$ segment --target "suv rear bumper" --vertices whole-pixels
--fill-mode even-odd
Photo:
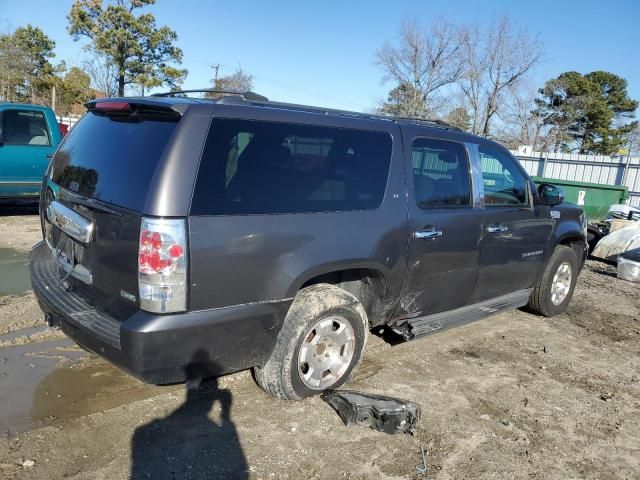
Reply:
[[[262,302],[186,313],[158,315],[139,310],[122,323],[89,304],[84,298],[60,284],[61,277],[47,245],[42,241],[32,249],[29,259],[32,286],[41,308],[45,313],[49,324],[61,327],[65,334],[82,347],[107,359],[143,382],[157,384],[179,383],[188,379],[224,374],[263,364],[269,356],[292,300]]]

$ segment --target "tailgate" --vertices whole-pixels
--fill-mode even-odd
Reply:
[[[152,181],[181,117],[175,111],[161,106],[137,105],[127,102],[106,102],[90,105],[89,111],[67,135],[54,156],[48,174],[42,197],[41,210],[45,239],[60,268],[60,275],[71,289],[95,308],[123,321],[139,308],[138,269],[138,248],[142,214],[149,195],[153,193]]]
[[[75,194],[59,187],[55,200],[51,198],[51,194],[47,195],[47,205],[44,214],[45,239],[59,267],[59,277],[64,280],[68,288],[84,298],[92,307],[105,312],[120,320],[125,320],[138,309],[138,292],[137,261],[141,214]]]

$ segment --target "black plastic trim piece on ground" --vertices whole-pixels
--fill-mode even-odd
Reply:
[[[413,435],[422,410],[419,405],[415,403],[395,398],[352,391],[339,391],[327,391],[323,393],[321,398],[335,409],[347,426],[357,425],[368,426],[375,430],[390,434],[405,433]]]

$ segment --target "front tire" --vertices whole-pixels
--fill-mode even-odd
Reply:
[[[543,274],[538,283],[534,288],[529,300],[528,307],[533,313],[549,317],[563,313],[567,308],[574,291],[579,269],[577,256],[571,247],[559,245],[555,249],[545,268]]]
[[[264,365],[254,369],[256,381],[265,392],[277,398],[295,400],[319,394],[328,389],[335,389],[348,382],[360,363],[366,342],[367,327],[368,323],[366,312],[357,298],[339,287],[327,284],[318,284],[306,288],[298,292],[288,313],[271,355]]]

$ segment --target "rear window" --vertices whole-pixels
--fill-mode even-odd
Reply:
[[[5,145],[51,146],[51,141],[45,118],[44,113],[40,111],[13,109],[8,109],[0,113],[0,134]]]
[[[51,177],[54,182],[62,187],[103,201],[138,211],[143,209],[152,177],[177,123],[175,118],[152,117],[141,120],[138,116],[134,121],[129,117],[111,117],[89,112],[69,133],[54,156]]]
[[[296,124],[222,119],[213,121],[199,171],[191,211],[191,215],[216,215],[294,213],[375,209],[381,204],[387,181],[392,144],[391,137],[386,133]]]

